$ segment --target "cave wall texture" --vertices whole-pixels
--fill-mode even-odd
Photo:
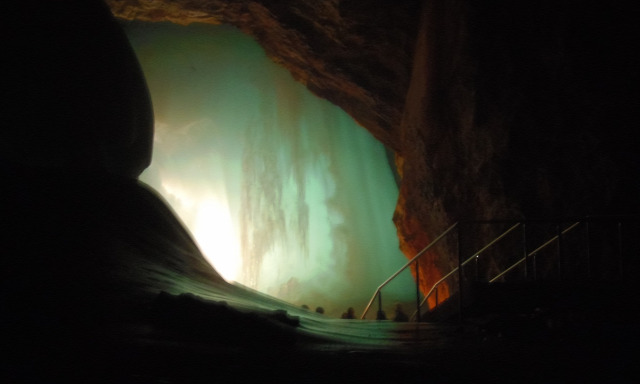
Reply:
[[[232,24],[255,38],[273,60],[287,68],[295,79],[306,85],[311,92],[338,105],[396,154],[396,163],[401,179],[399,201],[393,217],[404,254],[410,258],[456,220],[556,218],[605,214],[637,214],[640,210],[637,197],[640,190],[638,142],[634,131],[638,122],[638,63],[630,53],[637,44],[636,12],[632,2],[560,1],[454,0],[450,1],[270,0],[106,0],[113,13],[121,19],[158,22]],[[452,260],[432,253],[419,265],[424,289],[450,268]]]

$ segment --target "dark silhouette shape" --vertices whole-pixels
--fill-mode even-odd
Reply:
[[[106,5],[99,0],[76,0],[58,1],[3,2],[1,19],[8,35],[3,50],[0,112],[4,119],[0,127],[0,178],[3,182],[0,200],[2,259],[0,269],[3,280],[0,286],[0,337],[10,349],[0,363],[0,382],[54,382],[95,381],[88,378],[73,381],[68,375],[89,375],[107,365],[101,351],[121,348],[112,332],[113,326],[139,315],[141,302],[148,302],[153,289],[143,290],[142,269],[128,268],[133,264],[159,270],[164,261],[154,257],[153,244],[176,244],[186,254],[196,255],[198,250],[173,214],[159,198],[135,179],[151,162],[153,118],[150,98],[141,69],[126,36]],[[183,265],[191,262],[190,270],[200,270],[215,282],[216,274],[208,271],[204,261],[194,258],[181,263],[167,262],[184,271]],[[121,351],[114,351],[113,356],[122,356]]]
[[[306,309],[304,310],[308,310],[310,309],[308,305],[304,304],[300,306],[302,307],[300,308]]]
[[[401,304],[397,303],[395,309],[395,316],[393,320],[396,322],[406,322],[409,320],[408,315],[404,313],[403,309]]]
[[[354,307],[349,307],[346,312],[343,313],[341,317],[343,319],[355,319]]]
[[[261,342],[282,345],[292,345],[295,341],[294,328],[300,325],[299,318],[290,315],[284,310],[276,310],[271,312],[259,313],[244,312],[230,306],[225,301],[219,302],[207,300],[189,293],[177,295],[173,295],[162,291],[151,304],[150,314],[155,325],[180,335],[188,339],[195,339],[229,345],[254,345]],[[229,332],[230,329],[242,329],[242,332]]]
[[[1,109],[3,118],[3,125],[0,131],[0,159],[28,166],[71,171],[104,171],[129,178],[135,178],[150,164],[153,138],[153,113],[149,93],[141,68],[125,34],[102,1],[94,0],[82,0],[57,1],[36,0],[26,2],[18,1],[2,4],[3,26],[8,21],[13,38],[6,39],[0,68],[3,74]]]
[[[378,312],[377,310],[376,320],[387,320],[386,314],[383,310],[379,310]]]
[[[320,314],[324,314],[325,311],[323,307],[319,306],[315,309],[315,312]]]

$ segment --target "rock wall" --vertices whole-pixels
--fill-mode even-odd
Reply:
[[[401,149],[400,170],[403,176],[399,201],[394,218],[404,253],[410,258],[453,223],[460,220],[531,219],[560,219],[574,216],[637,214],[640,170],[637,153],[638,141],[631,138],[638,119],[633,110],[639,103],[634,89],[638,75],[637,65],[624,52],[636,34],[626,6],[622,2],[605,9],[596,3],[546,2],[532,4],[495,1],[477,3],[462,1],[426,2],[416,50],[413,73],[400,129]],[[456,265],[457,245],[450,242],[428,255],[420,265],[423,291],[430,289],[433,282]],[[473,228],[473,237],[493,239],[492,227],[479,225]]]
[[[637,33],[632,2],[618,2],[606,6],[594,1],[573,1],[513,2],[508,0],[427,2],[392,2],[356,0],[211,1],[153,1],[106,0],[117,17],[152,21],[228,23],[255,37],[271,58],[289,69],[294,77],[315,93],[341,107],[396,153],[398,171],[402,177],[399,198],[394,218],[403,252],[410,258],[455,221],[477,219],[550,218],[603,214],[637,214],[640,210],[637,196],[640,191],[638,145],[633,132],[638,123],[637,110],[638,63],[627,54]],[[454,245],[445,245],[420,264],[423,291],[455,263],[448,255]]]
[[[104,4],[97,2],[67,2],[64,6],[51,2],[14,2],[4,6],[0,21],[9,37],[3,51],[6,57],[0,64],[3,75],[1,88],[3,102],[0,108],[3,119],[0,131],[0,162],[80,172],[99,170],[135,179],[150,163],[153,137],[153,114],[150,97],[141,69],[125,35]]]

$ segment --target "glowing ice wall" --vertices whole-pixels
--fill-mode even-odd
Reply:
[[[378,285],[407,261],[398,249],[398,242],[391,218],[398,192],[382,145],[337,107],[311,94],[284,69],[271,62],[256,42],[231,27],[130,23],[125,26],[142,65],[152,94],[156,123],[153,163],[140,179],[156,188],[168,201],[189,229],[215,269],[226,278],[293,303],[324,307],[330,313],[344,311],[349,305],[361,310]],[[408,275],[386,293],[387,304],[409,298],[416,288]]]

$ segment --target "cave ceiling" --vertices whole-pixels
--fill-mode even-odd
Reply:
[[[419,23],[420,1],[407,1],[397,2],[360,0],[350,1],[282,0],[278,1],[214,0],[164,0],[150,1],[128,0],[106,0],[115,16],[122,19],[155,22],[169,22],[186,25],[193,23],[226,24],[234,26],[256,39],[271,59],[287,68],[295,79],[305,85],[310,91],[342,108],[379,140],[396,152],[400,151],[399,127],[411,72],[413,53]]]

